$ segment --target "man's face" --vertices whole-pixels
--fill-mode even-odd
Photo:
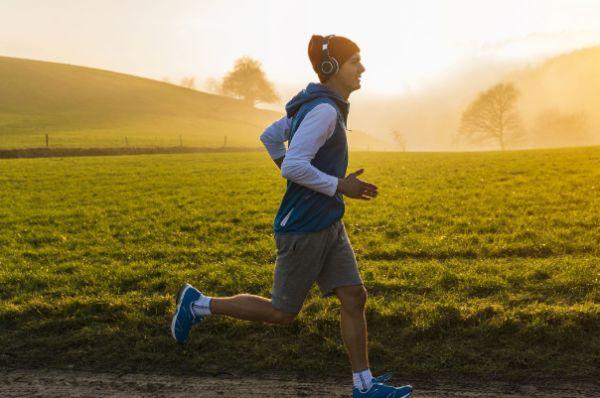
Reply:
[[[360,53],[357,52],[343,64],[341,66],[338,72],[334,77],[338,80],[339,83],[350,91],[354,91],[361,88],[361,75],[365,70],[364,66],[362,65],[361,60]]]

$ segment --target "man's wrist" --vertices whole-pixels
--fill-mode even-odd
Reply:
[[[344,193],[343,192],[343,187],[344,179],[342,178],[338,178],[338,182],[336,192]]]

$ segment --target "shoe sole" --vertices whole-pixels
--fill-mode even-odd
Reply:
[[[187,284],[185,284],[180,290],[177,296],[176,300],[177,306],[176,305],[176,310],[172,318],[171,327],[171,333],[173,338],[179,343],[175,335],[175,328],[176,322],[181,306],[181,298],[184,296],[188,289],[192,287],[191,285]]]

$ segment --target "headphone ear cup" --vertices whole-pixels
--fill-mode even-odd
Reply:
[[[320,66],[321,72],[326,75],[330,75],[335,73],[335,64],[330,60],[326,60],[322,62]]]
[[[339,66],[338,62],[334,57],[330,57],[330,60],[333,65],[333,72],[331,73],[332,75],[337,73],[339,70]]]
[[[339,65],[336,59],[332,57],[329,58],[329,59],[322,62],[320,68],[321,68],[321,72],[325,74],[326,75],[333,75],[337,73],[339,69]]]

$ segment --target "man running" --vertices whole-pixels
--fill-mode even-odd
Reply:
[[[176,297],[177,309],[171,324],[172,335],[180,344],[185,342],[192,326],[211,314],[227,315],[238,319],[288,325],[296,318],[312,285],[316,282],[323,296],[336,295],[341,303],[341,334],[349,356],[353,374],[353,397],[368,397],[403,398],[412,395],[412,386],[395,387],[384,384],[390,377],[390,373],[374,378],[369,368],[365,311],[367,293],[358,270],[357,262],[342,221],[345,209],[343,196],[367,201],[377,196],[377,187],[358,178],[363,173],[362,169],[346,176],[348,157],[346,130],[350,93],[360,88],[360,78],[365,69],[361,62],[359,47],[347,38],[333,35],[325,37],[314,35],[310,41],[308,51],[309,58],[321,84],[311,83],[286,104],[286,116],[271,125],[261,136],[261,140],[287,182],[287,189],[275,218],[274,227],[277,255],[271,299],[248,294],[241,294],[231,297],[208,297],[189,284],[183,286]],[[284,144],[288,140],[287,152]]]

